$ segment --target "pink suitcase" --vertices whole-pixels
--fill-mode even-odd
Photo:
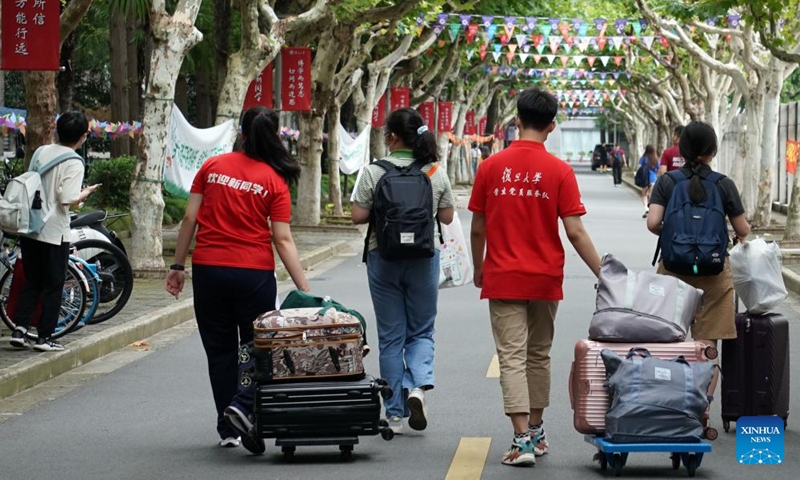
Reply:
[[[605,415],[609,407],[609,397],[607,388],[603,385],[606,379],[604,364],[600,356],[601,350],[607,348],[624,357],[632,347],[646,348],[653,356],[668,359],[683,355],[690,363],[716,359],[718,354],[717,349],[698,342],[630,344],[597,342],[589,340],[580,340],[575,344],[574,359],[571,368],[569,382],[570,403],[574,413],[574,427],[579,433],[600,435],[604,433],[605,423]]]

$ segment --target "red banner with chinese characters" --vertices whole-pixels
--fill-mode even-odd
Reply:
[[[372,127],[383,127],[385,123],[386,117],[386,94],[384,93],[381,97],[378,103],[373,111],[372,118]]]
[[[243,110],[247,110],[255,106],[263,106],[271,109],[274,108],[274,97],[273,88],[274,66],[271,61],[267,66],[251,83],[248,89],[243,106]]]
[[[798,154],[800,151],[800,141],[788,140],[786,148],[786,167],[787,173],[794,175],[796,173],[798,158]]]
[[[58,70],[60,61],[60,0],[2,0],[2,64],[0,68],[4,70]]]
[[[466,121],[464,129],[464,135],[475,135],[477,132],[477,128],[475,122],[475,112],[471,110],[466,113]]]
[[[311,111],[311,49],[307,47],[284,47],[281,53],[281,79],[282,111]]]
[[[452,102],[438,102],[438,127],[437,131],[440,133],[450,132],[452,129],[451,121],[452,113]]]
[[[479,120],[478,129],[478,135],[486,135],[486,129],[488,121],[488,118],[485,116]]]
[[[422,118],[425,125],[429,127],[430,130],[434,130],[433,129],[435,118],[435,107],[433,102],[425,102],[419,105],[419,112]]]
[[[410,103],[410,89],[403,87],[392,87],[390,89],[391,111],[409,107]]]

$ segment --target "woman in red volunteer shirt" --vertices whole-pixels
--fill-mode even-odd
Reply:
[[[196,246],[192,257],[194,306],[197,323],[207,358],[212,389],[217,411],[217,430],[220,436],[220,447],[234,447],[239,445],[239,434],[224,421],[224,412],[239,390],[238,373],[238,357],[239,347],[253,341],[253,320],[260,314],[275,308],[277,290],[272,242],[297,288],[305,292],[309,289],[290,230],[291,206],[289,186],[299,178],[300,168],[283,145],[278,134],[279,122],[276,112],[262,107],[253,107],[245,113],[242,120],[243,151],[221,155],[208,159],[196,174],[178,238],[174,262],[165,281],[165,289],[177,299],[184,286],[184,265],[192,238],[196,235]]]

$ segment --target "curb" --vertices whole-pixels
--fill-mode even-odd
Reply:
[[[193,299],[186,299],[172,305],[143,315],[126,323],[112,327],[82,339],[70,343],[66,351],[36,356],[0,371],[0,400],[24,391],[76,368],[136,342],[188,321],[194,318]],[[349,241],[338,241],[309,252],[301,257],[301,265],[307,269],[332,257],[352,250]],[[282,265],[275,270],[279,282],[289,278],[288,273]]]

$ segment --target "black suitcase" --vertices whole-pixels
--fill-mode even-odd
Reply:
[[[779,314],[755,315],[741,313],[736,315],[737,339],[722,341],[722,415],[723,425],[726,432],[730,431],[730,422],[735,422],[742,416],[774,415],[782,418],[786,427],[789,413],[790,373],[789,350],[789,324],[787,319]]]
[[[386,440],[391,440],[393,433],[388,427],[388,423],[381,418],[381,396],[389,392],[385,382],[366,375],[362,380],[344,381],[278,383],[259,384],[256,390],[254,412],[256,433],[263,438],[277,438],[276,444],[283,447],[284,456],[293,456],[295,446],[308,445],[339,445],[344,456],[348,458],[359,436],[381,435]]]

